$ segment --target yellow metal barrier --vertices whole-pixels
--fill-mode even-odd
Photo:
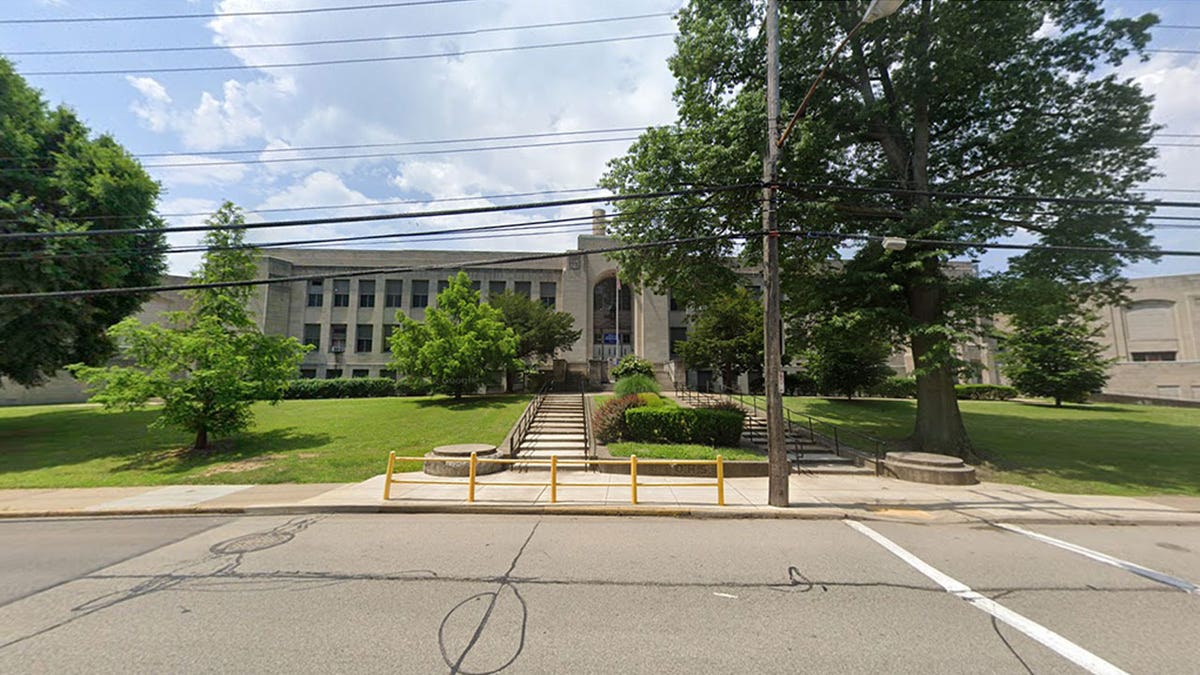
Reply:
[[[492,487],[550,487],[550,503],[558,503],[558,486],[581,487],[610,487],[613,483],[587,482],[559,482],[557,468],[561,465],[628,465],[630,470],[631,504],[638,504],[638,487],[715,487],[717,492],[717,504],[724,507],[724,458],[718,454],[714,460],[694,460],[638,459],[635,454],[626,459],[563,459],[553,456],[548,460],[543,459],[478,457],[476,453],[470,454],[468,480],[436,480],[395,478],[396,453],[392,451],[389,455],[383,497],[384,501],[391,500],[391,485],[399,484],[468,485],[468,502],[475,502],[477,484]],[[687,464],[691,465],[714,464],[716,469],[716,480],[712,482],[644,482],[638,480],[638,464]],[[533,482],[477,481],[479,463],[506,464],[548,464],[550,468],[550,481],[545,483]],[[461,458],[449,457],[401,457],[401,461],[462,462]]]

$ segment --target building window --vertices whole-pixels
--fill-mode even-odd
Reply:
[[[323,280],[308,280],[307,307],[321,307],[323,304]]]
[[[358,282],[359,294],[359,307],[368,308],[373,308],[375,304],[376,286],[374,280],[361,280]]]
[[[345,351],[347,335],[347,328],[346,324],[333,324],[331,327],[331,338],[329,351],[332,353],[341,353]]]
[[[669,311],[678,311],[682,310],[672,292],[668,297],[669,303]]]
[[[527,298],[531,298],[531,282],[525,281],[517,281],[514,285],[514,294],[521,295]]]
[[[325,379],[337,379],[341,378],[343,373],[342,369],[327,369],[325,373]]]
[[[678,356],[678,344],[687,341],[687,327],[671,327],[669,330],[669,349],[670,355],[673,359]]]
[[[396,324],[385,324],[382,326],[381,345],[381,352],[386,353],[390,351],[390,338],[396,328]]]
[[[412,289],[411,308],[424,308],[428,306],[429,302],[429,298],[428,294],[429,288],[429,282],[424,280],[414,280],[412,283]]]
[[[542,282],[539,287],[541,304],[551,309],[556,309],[556,302],[557,286],[555,282]]]
[[[333,307],[348,307],[350,295],[350,279],[335,279],[333,282]]]
[[[355,351],[359,353],[371,352],[373,348],[373,326],[369,324],[356,324],[356,347]]]
[[[1156,351],[1154,352],[1131,352],[1131,358],[1133,362],[1172,362],[1176,361],[1176,352],[1172,351]]]
[[[351,375],[352,378],[365,378],[369,377],[369,369],[353,369]]]
[[[507,285],[505,281],[490,281],[488,285],[488,290],[489,296],[493,296],[502,294],[507,290]]]
[[[396,379],[396,371],[392,369],[381,369],[379,375],[380,378],[391,379],[393,380]]]
[[[312,368],[305,368],[300,370],[300,379],[316,379],[316,369]]]
[[[392,308],[398,308],[402,306],[403,284],[403,280],[387,279],[385,282],[385,307]]]
[[[471,290],[477,293],[481,291],[481,281],[477,280],[471,282]]]
[[[437,284],[437,293],[440,294],[444,291],[449,287],[449,280],[439,280]]]
[[[304,324],[303,333],[303,344],[312,346],[314,349],[318,349],[321,341],[321,328],[320,324]]]

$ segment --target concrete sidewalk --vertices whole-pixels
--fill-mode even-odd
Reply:
[[[766,506],[767,478],[730,478],[725,481],[726,506],[716,506],[716,486],[689,486],[685,483],[714,482],[710,479],[662,476],[639,476],[639,483],[656,485],[638,487],[638,505],[632,505],[628,475],[561,471],[557,503],[550,503],[549,473],[509,471],[479,478],[475,503],[467,502],[467,485],[394,484],[390,501],[382,500],[384,475],[356,484],[193,485],[158,487],[0,490],[0,518],[201,513],[448,512],[685,516],[702,517],[894,520],[927,523],[983,522],[1153,524],[1200,525],[1200,497],[1125,497],[1055,494],[1023,486],[989,483],[967,486],[941,486],[910,483],[888,478],[829,475],[792,475],[790,488],[791,508]],[[396,474],[396,479],[447,480],[421,473]],[[571,486],[579,482],[602,483],[599,487]],[[497,482],[522,483],[517,486],[488,485]]]

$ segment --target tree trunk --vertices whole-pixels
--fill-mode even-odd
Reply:
[[[956,395],[952,370],[949,363],[938,364],[937,344],[939,336],[923,334],[919,328],[940,323],[941,313],[941,293],[938,287],[931,285],[922,285],[909,290],[910,311],[918,324],[918,329],[911,339],[914,362],[917,369],[917,411],[915,427],[910,439],[914,450],[951,455],[966,459],[973,459],[973,450],[962,420]]]
[[[208,449],[208,436],[206,427],[201,426],[197,431],[193,446],[193,449],[198,450],[204,450]]]
[[[1062,399],[1058,397],[1055,397],[1055,407],[1061,408],[1062,406]]]
[[[724,368],[722,371],[723,384],[726,391],[736,393],[736,378],[733,369],[729,368]]]

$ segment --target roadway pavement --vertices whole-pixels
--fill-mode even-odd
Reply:
[[[513,516],[466,514],[324,514],[295,515],[37,519],[0,521],[0,672],[111,673],[212,672],[706,673],[887,672],[954,673],[1195,673],[1200,659],[1200,528],[1184,526],[924,524],[896,522]]]
[[[366,512],[452,512],[723,517],[746,518],[857,519],[934,523],[1013,522],[1025,523],[1200,524],[1200,497],[1139,498],[1051,493],[1024,486],[990,483],[967,486],[926,485],[881,477],[854,475],[793,475],[790,479],[791,508],[768,507],[766,477],[725,479],[725,506],[718,506],[715,480],[680,476],[639,476],[638,503],[633,505],[629,475],[560,470],[556,504],[551,502],[548,471],[506,471],[480,477],[475,502],[469,502],[465,479],[449,479],[417,473],[396,474],[398,480],[419,482],[394,484],[389,500],[383,500],[384,475],[353,484],[185,485],[158,487],[0,490],[0,518],[109,514],[149,515],[215,513],[236,514]],[[450,480],[460,484],[422,482]]]

